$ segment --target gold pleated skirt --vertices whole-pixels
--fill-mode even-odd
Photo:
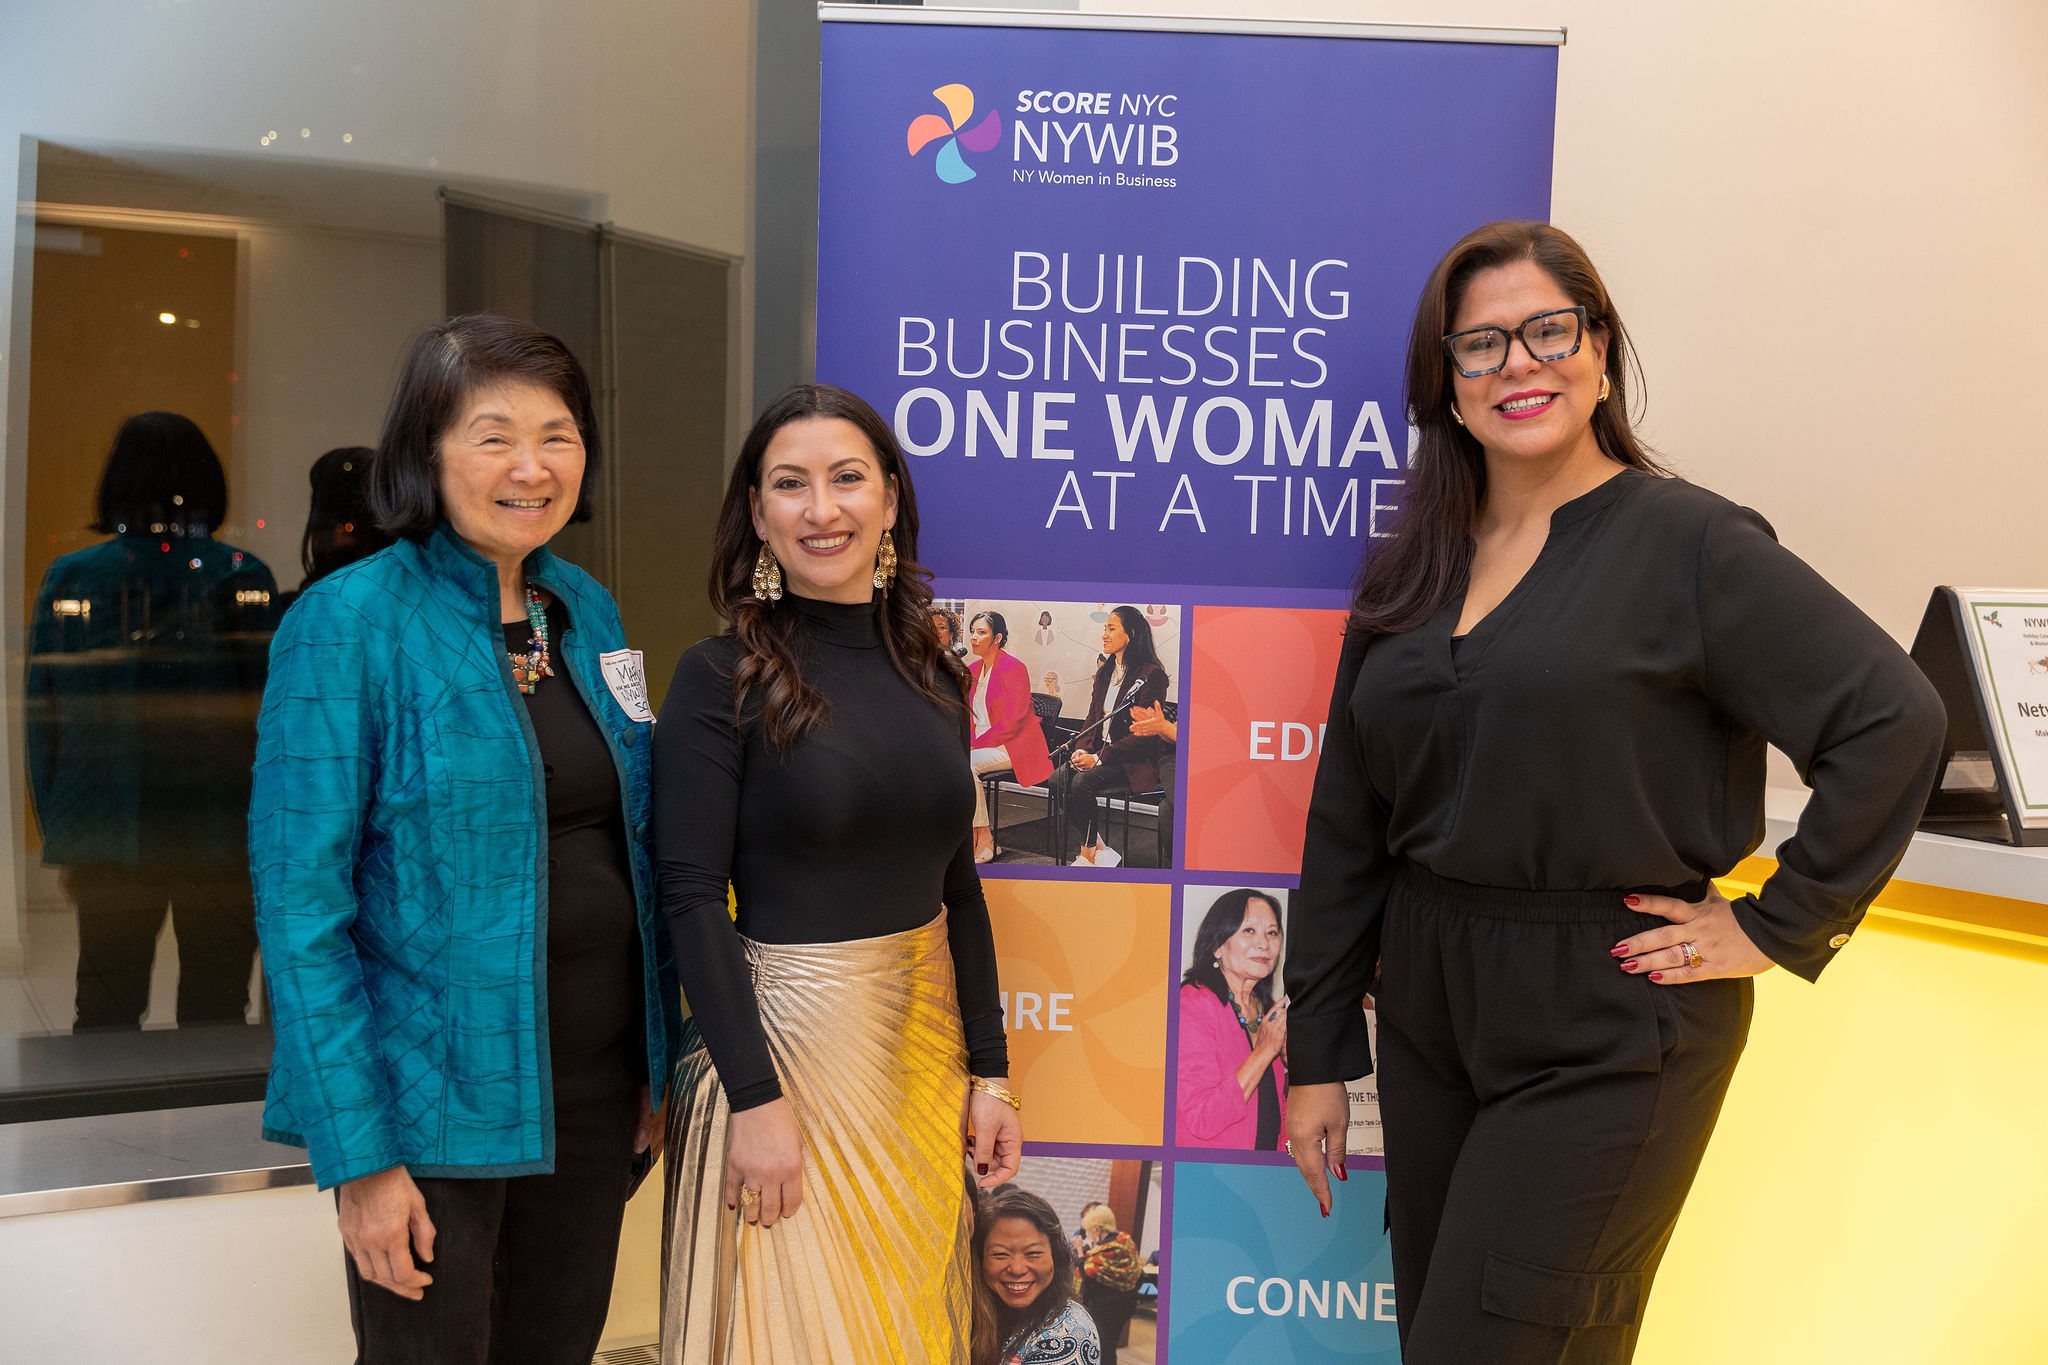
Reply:
[[[971,1194],[964,1172],[961,1118],[967,1092],[966,1059],[944,911],[925,927],[876,938],[831,944],[769,945],[743,939],[771,1055],[804,1137],[802,1208],[765,1230],[743,1222],[722,1199],[729,1107],[708,1055],[701,1046],[682,1059],[671,1101],[666,1163],[661,1361],[677,1365],[965,1365],[969,1346]]]

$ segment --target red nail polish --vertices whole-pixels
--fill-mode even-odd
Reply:
[[[1640,963],[1633,959],[1621,962],[1620,967],[1626,972],[1634,972],[1639,970]]]
[[[988,1167],[986,1163],[977,1163],[977,1174],[984,1176],[988,1173]]]
[[[1628,955],[1629,949],[1629,945],[1625,943],[1617,945],[1610,950],[1610,955],[1616,957],[1623,957]]]
[[[1348,1178],[1346,1170],[1341,1164],[1336,1171],[1337,1178],[1341,1181],[1346,1181]]]
[[[1328,1205],[1319,1205],[1321,1216],[1326,1219],[1329,1216],[1330,1210]]]
[[[1653,972],[1649,974],[1649,979],[1660,983],[1663,979],[1663,973],[1661,972]]]
[[[1636,895],[1624,896],[1624,903],[1632,908],[1640,906],[1640,897]]]

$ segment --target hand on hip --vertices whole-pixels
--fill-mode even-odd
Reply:
[[[1651,894],[1624,898],[1630,908],[1668,920],[1670,926],[1653,928],[1623,941],[1610,950],[1624,972],[1647,976],[1658,985],[1671,985],[1721,978],[1756,976],[1775,965],[1748,937],[1735,917],[1730,903],[1711,882],[1708,896],[1697,904]]]

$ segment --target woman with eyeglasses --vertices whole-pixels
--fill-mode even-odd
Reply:
[[[1748,1029],[1754,976],[1776,965],[1813,980],[1843,946],[1902,856],[1933,780],[1946,719],[1935,693],[1893,640],[1777,541],[1760,515],[1666,473],[1633,435],[1626,410],[1628,336],[1596,269],[1571,237],[1542,223],[1492,223],[1456,243],[1425,284],[1408,352],[1408,398],[1421,434],[1400,535],[1368,563],[1356,592],[1325,734],[1291,929],[1288,1130],[1294,1158],[1327,1215],[1331,1174],[1344,1177],[1347,1081],[1378,1068],[1399,1333],[1406,1365],[1627,1362],[1632,1356],[1652,1278],[1706,1146]],[[1762,891],[1730,902],[1713,886],[1761,841],[1767,741],[1791,756],[1814,790]],[[1377,1058],[1359,1004],[1379,970]]]

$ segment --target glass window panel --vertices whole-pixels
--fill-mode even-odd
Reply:
[[[583,164],[537,138],[523,179],[518,139],[494,134],[506,111],[458,102],[420,105],[426,124],[396,139],[280,128],[275,151],[267,122],[240,151],[201,135],[188,147],[136,145],[191,122],[135,123],[135,141],[22,139],[6,382],[11,424],[4,510],[10,547],[3,599],[19,664],[4,688],[14,797],[12,894],[0,879],[0,1122],[260,1097],[271,1047],[245,858],[249,768],[271,633],[306,581],[381,546],[363,503],[362,481],[404,349],[421,326],[454,312],[493,311],[530,320],[562,337],[590,371],[609,459],[589,524],[568,528],[554,547],[614,588],[658,701],[681,649],[715,628],[702,592],[711,525],[736,427],[737,258],[607,223],[612,197],[641,204],[649,228],[693,221],[672,194],[676,138],[639,125],[612,158],[613,181],[564,189],[565,168]],[[378,21],[398,43],[409,20],[395,10]],[[220,94],[253,107],[253,90]]]

